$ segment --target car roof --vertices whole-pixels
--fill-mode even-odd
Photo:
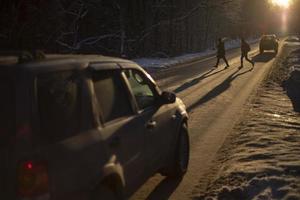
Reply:
[[[45,59],[26,62],[27,63],[18,64],[18,56],[0,56],[0,66],[22,68],[34,71],[58,71],[62,70],[83,69],[95,65],[97,69],[101,68],[101,64],[115,63],[115,65],[122,63],[127,63],[132,64],[138,68],[136,64],[132,61],[120,58],[104,56],[100,55],[95,55],[73,54],[45,54]],[[105,65],[102,66],[105,67]]]

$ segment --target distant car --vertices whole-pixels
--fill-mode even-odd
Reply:
[[[184,103],[171,92],[161,92],[153,79],[140,67],[136,63],[126,60],[108,57],[89,55],[69,55],[53,56],[47,55],[45,60],[27,62],[23,64],[17,64],[6,61],[0,65],[0,90],[1,94],[0,103],[0,199],[32,199],[71,200],[122,199],[128,197],[151,176],[158,172],[171,177],[182,177],[187,170],[189,159],[188,117]]]
[[[264,53],[265,50],[274,50],[274,51],[277,55],[278,51],[278,40],[276,36],[277,35],[263,35],[260,40],[259,46],[260,54]]]

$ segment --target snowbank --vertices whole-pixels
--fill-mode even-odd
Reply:
[[[293,80],[291,84],[299,83],[299,76],[295,74],[295,80],[293,73],[300,74],[293,69],[289,76],[289,70],[288,66],[294,66],[291,61],[295,62],[297,57],[290,57],[287,61],[274,70],[268,82],[258,90],[258,95],[254,101],[250,104],[250,109],[245,116],[242,122],[236,127],[234,132],[223,148],[216,163],[221,167],[214,181],[208,187],[205,193],[195,199],[211,199],[228,200],[267,199],[289,200],[300,199],[300,117],[298,113],[294,112],[289,98],[281,86],[281,78],[288,76]],[[299,92],[299,84],[298,89],[294,88]]]
[[[205,51],[197,53],[184,54],[180,56],[168,58],[139,58],[133,59],[133,60],[148,71],[167,68],[176,65],[194,61],[203,58],[214,55],[217,51],[213,48],[210,48]],[[240,47],[240,39],[231,40],[225,38],[225,48],[228,49],[232,49]],[[259,40],[256,38],[252,38],[247,41],[251,44],[256,42]]]
[[[300,41],[299,37],[295,36],[290,36],[285,40],[288,42],[300,42]]]

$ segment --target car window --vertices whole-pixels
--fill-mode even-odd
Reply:
[[[132,90],[133,94],[135,97],[137,103],[140,110],[144,109],[148,107],[154,106],[156,102],[155,94],[153,88],[149,83],[148,79],[146,78],[144,74],[139,71],[130,69],[129,70],[125,70],[125,73]]]
[[[79,84],[80,82],[78,77],[75,72],[68,71],[64,72],[44,73],[37,76],[37,97],[39,114],[40,122],[40,130],[43,138],[49,142],[53,142],[58,140],[63,139],[79,131],[80,117],[80,93],[81,95]]]
[[[99,111],[102,115],[103,121],[106,122],[122,117],[132,115],[133,113],[132,107],[130,103],[128,92],[125,86],[121,76],[120,72],[115,70],[101,70],[93,73],[93,80],[95,93],[97,98],[99,107]]]
[[[1,109],[0,116],[1,125],[0,128],[0,145],[3,141],[3,144],[8,142],[7,141],[9,135],[15,132],[16,113],[15,108],[16,107],[15,102],[15,85],[13,80],[9,78],[8,78],[6,73],[1,74],[3,75],[0,74],[0,90],[1,94],[0,101],[0,111]]]

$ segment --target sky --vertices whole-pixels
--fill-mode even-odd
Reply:
[[[272,3],[275,5],[277,5],[284,8],[288,8],[290,6],[291,2],[291,0],[272,0]]]

